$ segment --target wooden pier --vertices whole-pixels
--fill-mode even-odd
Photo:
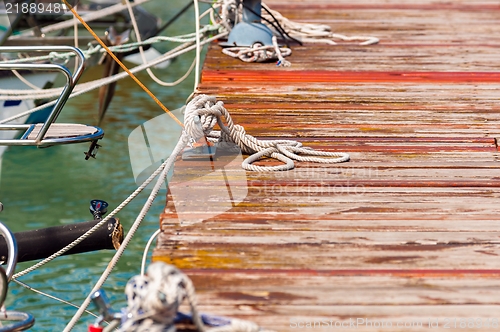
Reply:
[[[280,68],[271,63],[249,64],[224,56],[219,46],[211,45],[204,66],[199,93],[214,95],[225,103],[235,122],[245,127],[247,133],[263,139],[292,138],[316,149],[351,153],[350,162],[333,165],[298,163],[294,171],[267,173],[247,172],[248,196],[241,202],[218,216],[205,216],[201,207],[180,221],[171,198],[159,220],[162,231],[153,258],[175,264],[194,280],[202,312],[248,319],[278,332],[302,329],[378,331],[496,331],[500,329],[500,168],[497,140],[500,136],[500,3],[496,1],[415,1],[321,0],[317,1],[273,0],[266,4],[294,21],[329,24],[336,33],[379,37],[379,45],[365,46],[341,42],[335,46],[317,44],[293,45],[290,68]],[[192,196],[202,204],[224,205],[227,201]],[[195,163],[178,162],[176,168],[197,170]],[[170,187],[183,186],[183,177],[175,174]],[[226,169],[230,177],[238,174],[238,165]]]

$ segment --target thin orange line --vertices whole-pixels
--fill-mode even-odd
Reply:
[[[106,51],[135,82],[156,102],[160,107],[163,110],[171,117],[182,127],[184,127],[183,123],[162,103],[131,71],[122,63],[97,35],[92,29],[73,8],[68,2],[67,0],[62,0],[64,3],[70,10],[73,14],[89,32],[99,43]]]

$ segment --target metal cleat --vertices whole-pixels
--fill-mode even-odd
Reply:
[[[91,296],[91,300],[98,310],[100,315],[93,324],[88,327],[89,332],[111,331],[115,329],[120,323],[122,314],[113,310],[110,305],[109,301],[104,291],[100,289],[94,292]],[[109,326],[103,327],[103,322],[108,322]]]
[[[272,39],[273,34],[269,27],[268,27],[261,22],[261,0],[242,0],[243,9],[242,16],[242,21],[236,24],[231,31],[228,37],[228,42],[218,44],[223,47],[243,46],[250,47],[258,43],[265,46],[269,46],[273,45]]]

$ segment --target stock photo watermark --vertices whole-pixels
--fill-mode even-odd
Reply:
[[[323,329],[347,330],[364,329],[388,330],[393,329],[401,330],[424,329],[452,329],[456,330],[479,329],[500,329],[500,321],[496,318],[461,318],[457,317],[439,318],[422,318],[416,319],[409,318],[403,319],[383,319],[360,317],[352,317],[347,319],[308,319],[292,318],[289,322],[289,328],[294,329],[314,330]]]
[[[247,197],[248,189],[246,171],[240,167],[244,159],[239,147],[233,144],[217,145],[218,159],[200,154],[198,158],[196,153],[204,150],[199,147],[191,147],[184,151],[190,155],[188,160],[175,164],[176,181],[170,182],[173,172],[167,177],[167,181],[173,203],[180,221],[189,220],[195,213],[203,214],[203,218],[207,219],[223,213],[231,209]],[[148,178],[169,158],[181,134],[181,128],[172,123],[168,114],[163,114],[146,122],[132,131],[128,140],[130,158],[133,174],[136,182],[139,186]],[[145,188],[150,190],[154,186],[155,180]],[[180,116],[182,112],[179,108],[173,112]],[[167,185],[165,182],[161,188],[166,189]]]
[[[13,30],[21,30],[40,26],[47,23],[45,21],[49,19],[54,20],[70,12],[70,8],[63,2],[55,0],[36,0],[32,1],[12,0],[0,0],[0,9],[2,9],[7,18],[9,23]],[[36,15],[38,20],[30,20],[30,25],[27,27],[20,23],[23,15]],[[71,8],[77,6],[79,2],[78,0],[67,0],[68,4]]]
[[[362,184],[350,183],[350,181],[338,184],[334,184],[321,181],[317,183],[308,183],[303,182],[298,179],[294,179],[284,184],[270,184],[255,188],[255,192],[259,195],[262,194],[270,196],[289,196],[312,197],[326,195],[341,195],[345,194],[362,195],[366,193],[366,187]]]
[[[271,196],[290,196],[311,197],[335,195],[362,195],[366,193],[366,187],[363,181],[372,180],[379,178],[379,169],[375,167],[330,166],[326,168],[303,168],[295,169],[285,172],[277,172],[273,178],[283,180],[277,184],[275,180],[267,182],[255,189],[258,194],[263,194]]]

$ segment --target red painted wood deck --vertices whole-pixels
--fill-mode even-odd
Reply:
[[[315,329],[375,331],[496,331],[500,328],[500,168],[497,140],[500,134],[500,3],[496,1],[412,1],[322,0],[312,3],[296,0],[274,0],[267,4],[292,20],[329,24],[334,32],[350,35],[372,35],[380,39],[379,45],[359,46],[353,44],[292,46],[291,67],[284,69],[271,64],[247,64],[223,55],[218,45],[212,45],[206,58],[199,92],[217,96],[231,113],[235,122],[245,127],[248,133],[263,139],[284,138],[296,139],[313,148],[351,153],[351,162],[334,165],[298,163],[295,170],[281,173],[246,173],[249,191],[245,200],[218,216],[204,217],[203,204],[225,204],[223,199],[206,202],[200,197],[191,198],[203,208],[188,214],[180,223],[174,204],[169,200],[160,221],[162,231],[153,258],[175,264],[192,278],[196,286],[202,311],[249,319],[265,327],[280,331],[292,331],[316,322]],[[185,177],[176,173],[170,186],[181,186]],[[178,161],[176,168],[197,170],[196,165]],[[239,181],[236,168],[227,173]],[[265,160],[261,165],[276,164]]]

